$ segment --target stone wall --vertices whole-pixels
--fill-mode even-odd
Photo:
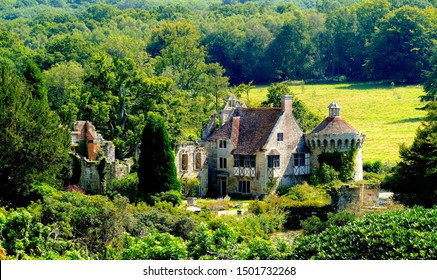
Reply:
[[[86,193],[97,194],[104,194],[106,191],[106,185],[112,180],[118,178],[123,178],[129,174],[132,164],[131,160],[108,162],[106,158],[103,158],[97,161],[91,161],[77,154],[71,153],[70,155],[72,159],[73,171],[70,183],[72,184],[76,184],[85,190]]]
[[[378,202],[380,190],[379,186],[368,184],[362,184],[360,185],[351,187],[351,186],[344,185],[339,189],[331,189],[331,202],[333,209],[337,212],[342,211],[347,209],[354,211],[358,211],[362,209],[374,208],[378,206]]]

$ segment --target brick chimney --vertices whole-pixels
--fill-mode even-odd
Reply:
[[[237,147],[239,135],[240,125],[240,116],[234,116],[232,120],[232,126],[231,137],[231,141],[234,147]]]
[[[292,112],[292,96],[290,95],[283,95],[282,98],[281,107],[283,112],[291,114]]]

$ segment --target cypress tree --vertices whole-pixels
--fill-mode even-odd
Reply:
[[[153,113],[149,113],[146,118],[146,123],[142,135],[142,140],[140,148],[141,151],[139,159],[138,175],[139,181],[138,189],[144,196],[147,202],[149,201],[151,196],[161,192],[165,192],[171,190],[175,190],[180,191],[180,185],[177,176],[176,168],[174,160],[174,155],[165,125],[163,119],[154,115]]]

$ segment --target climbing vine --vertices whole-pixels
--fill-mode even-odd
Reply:
[[[352,151],[338,152],[338,151],[330,153],[325,152],[319,155],[318,160],[321,167],[324,163],[330,166],[336,170],[339,174],[339,179],[343,182],[347,182],[353,179],[355,167],[355,160],[357,153],[357,149],[350,150]]]

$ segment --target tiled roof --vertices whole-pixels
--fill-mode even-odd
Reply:
[[[358,134],[360,133],[339,116],[335,116],[337,117],[328,117],[315,128],[311,133],[326,134],[336,134],[351,133]]]
[[[235,154],[239,154],[248,155],[253,154],[264,146],[276,123],[282,112],[281,108],[237,108],[234,112],[233,116],[240,116],[240,127],[239,131],[238,144],[232,153]],[[231,139],[232,124],[232,120],[231,120],[216,131],[208,138],[213,139]]]

